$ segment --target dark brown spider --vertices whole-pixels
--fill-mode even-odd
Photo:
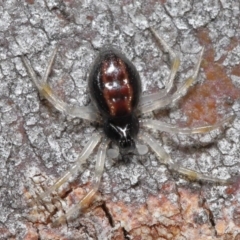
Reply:
[[[40,194],[39,198],[43,200],[49,196],[63,184],[68,181],[71,176],[78,171],[83,171],[83,165],[96,146],[102,141],[98,149],[95,171],[95,175],[91,190],[87,194],[79,203],[71,208],[65,215],[56,220],[56,224],[77,214],[87,207],[93,198],[99,187],[104,168],[104,164],[107,153],[107,149],[110,141],[114,142],[118,146],[118,150],[112,148],[108,157],[117,157],[119,152],[123,154],[131,152],[136,152],[143,155],[147,150],[146,146],[139,144],[139,140],[145,142],[156,154],[160,162],[167,165],[172,169],[194,180],[201,180],[225,184],[230,181],[203,175],[197,172],[180,166],[174,163],[168,153],[159,145],[156,140],[143,129],[148,128],[171,133],[188,134],[205,133],[217,128],[230,121],[233,117],[233,115],[213,125],[194,128],[182,128],[158,121],[149,119],[139,120],[139,115],[163,108],[177,101],[187,90],[197,78],[204,49],[202,50],[193,75],[189,78],[172,94],[170,94],[174,79],[180,64],[180,60],[164,40],[159,37],[153,28],[149,28],[155,38],[165,49],[169,53],[172,60],[171,72],[165,89],[153,94],[141,95],[141,83],[139,75],[134,65],[121,53],[110,45],[102,49],[92,68],[89,78],[89,86],[91,98],[96,108],[88,107],[71,106],[59,99],[48,84],[47,80],[52,68],[57,51],[57,47],[53,52],[48,64],[48,67],[42,79],[38,79],[33,69],[24,56],[21,58],[24,64],[40,93],[58,110],[70,116],[98,122],[102,118],[103,128],[103,133],[95,133],[84,148],[74,165],[66,173],[44,192]]]

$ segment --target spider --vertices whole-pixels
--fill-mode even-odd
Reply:
[[[97,155],[94,179],[91,186],[91,190],[86,194],[80,202],[72,207],[65,215],[58,218],[54,224],[59,224],[75,215],[80,213],[89,206],[99,188],[104,169],[105,160],[107,156],[111,158],[130,153],[145,154],[148,150],[146,146],[138,143],[145,142],[157,156],[160,162],[166,165],[172,170],[186,176],[192,180],[200,180],[225,184],[229,183],[229,179],[222,179],[206,176],[198,172],[180,166],[172,161],[170,156],[157,142],[144,128],[148,128],[169,133],[190,134],[205,133],[215,129],[232,120],[233,116],[228,117],[217,123],[216,124],[193,128],[182,128],[165,123],[157,120],[147,119],[139,119],[140,115],[160,109],[176,102],[188,89],[192,85],[196,79],[198,74],[204,49],[201,52],[193,74],[173,93],[170,93],[177,72],[181,61],[178,57],[168,45],[157,33],[153,28],[148,28],[158,43],[169,53],[172,62],[171,71],[165,89],[151,94],[141,95],[141,84],[140,77],[134,65],[118,50],[111,46],[104,47],[100,52],[92,67],[88,81],[91,99],[95,106],[71,106],[59,99],[47,82],[58,49],[56,47],[53,52],[48,63],[48,66],[42,79],[39,79],[25,56],[22,56],[22,60],[31,78],[42,95],[57,109],[61,112],[71,116],[92,121],[102,122],[103,132],[93,134],[77,159],[75,164],[61,177],[50,187],[39,195],[39,199],[43,200],[47,198],[61,186],[68,181],[73,174],[84,170],[83,166],[94,149],[99,145]],[[113,142],[118,148],[108,150],[109,142]]]

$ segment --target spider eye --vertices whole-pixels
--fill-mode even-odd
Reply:
[[[119,147],[122,149],[126,149],[126,150],[130,149],[135,148],[135,144],[134,140],[130,137],[124,137],[120,139],[119,143]]]

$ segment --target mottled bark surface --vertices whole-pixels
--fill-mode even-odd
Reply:
[[[0,239],[65,239],[104,239],[155,239],[203,239],[240,239],[240,201],[239,178],[230,186],[192,182],[179,176],[160,163],[151,151],[145,157],[133,156],[128,163],[107,161],[100,190],[93,205],[85,214],[74,221],[55,229],[50,226],[51,217],[45,209],[29,204],[31,198],[45,186],[50,185],[71,166],[93,133],[100,130],[86,121],[68,118],[57,111],[46,101],[41,98],[22,64],[20,56],[25,54],[39,76],[43,76],[49,56],[58,43],[59,49],[49,82],[57,94],[65,101],[73,104],[88,105],[90,101],[87,85],[87,79],[91,64],[102,46],[106,44],[114,44],[132,60],[140,74],[144,91],[153,92],[163,87],[168,76],[170,63],[168,56],[158,48],[156,42],[147,29],[148,25],[153,26],[181,58],[180,71],[175,81],[176,85],[182,83],[193,71],[200,50],[205,46],[205,52],[198,81],[177,105],[155,113],[155,117],[167,122],[184,126],[198,126],[215,123],[224,117],[235,113],[237,117],[227,128],[218,130],[205,135],[189,136],[174,135],[158,132],[152,133],[171,156],[173,160],[179,164],[209,175],[225,178],[239,176],[240,146],[240,21],[240,1],[229,0],[203,1],[133,1],[123,0],[119,1],[29,0],[22,1],[10,0],[0,0]],[[58,200],[54,203],[58,208],[55,215],[61,214],[77,201],[88,191],[93,176],[96,151],[89,157],[87,170],[62,189]]]

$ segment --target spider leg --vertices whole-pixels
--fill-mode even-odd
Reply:
[[[186,93],[188,89],[193,83],[196,79],[197,78],[202,59],[203,51],[204,53],[204,47],[201,51],[198,62],[197,61],[193,75],[185,80],[185,81],[176,91],[173,95],[169,95],[169,94],[162,96],[158,93],[149,94],[142,97],[140,101],[139,110],[140,108],[141,113],[145,113],[166,107],[168,105],[174,103],[182,96]]]
[[[180,60],[178,56],[173,51],[170,47],[157,33],[154,29],[150,27],[149,29],[159,44],[163,46],[164,48],[169,54],[172,60],[170,74],[168,79],[164,90],[160,90],[156,93],[151,94],[147,94],[143,96],[142,96],[141,100],[143,103],[143,104],[148,102],[151,101],[151,102],[154,101],[158,100],[163,97],[167,95],[171,89],[172,88],[174,79],[179,68],[180,62]]]
[[[87,208],[92,201],[94,196],[98,190],[99,188],[104,169],[104,165],[106,157],[106,153],[109,142],[108,138],[104,138],[98,150],[96,163],[95,170],[95,174],[91,189],[86,195],[79,203],[75,205],[64,215],[60,217],[55,221],[53,222],[53,226],[58,226],[63,223],[67,220],[71,218],[75,218],[80,214],[81,214],[83,210]]]
[[[198,75],[202,60],[202,58],[204,51],[205,48],[203,47],[200,53],[199,58],[194,70],[193,75],[185,80],[185,81],[177,90],[172,96],[172,103],[176,102],[176,101],[186,93],[188,89],[196,80]]]
[[[169,92],[171,89],[172,88],[174,79],[179,68],[180,62],[180,60],[178,56],[173,51],[169,45],[160,37],[154,29],[150,27],[149,29],[159,44],[163,46],[164,48],[169,54],[172,60],[171,67],[170,75],[166,84],[165,89],[164,89],[166,94],[169,93]]]
[[[86,145],[77,159],[74,165],[61,177],[50,187],[45,191],[42,193],[38,195],[38,200],[41,201],[47,198],[48,197],[61,186],[69,180],[74,174],[78,172],[82,172],[85,169],[84,164],[85,164],[87,159],[90,155],[96,146],[100,141],[101,137],[100,134],[96,133],[97,134],[94,134]]]
[[[166,165],[171,169],[185,176],[191,180],[196,181],[205,181],[214,183],[218,183],[223,185],[231,183],[231,179],[223,179],[212,177],[207,176],[197,172],[198,171],[191,170],[187,168],[179,166],[179,165],[173,162],[170,156],[161,146],[157,144],[157,140],[155,139],[147,133],[143,132],[140,137],[141,137],[143,141],[145,141],[156,154],[160,162]]]
[[[229,122],[233,120],[235,117],[236,116],[232,115],[212,125],[203,126],[203,127],[183,128],[166,123],[156,120],[147,119],[143,120],[140,122],[141,126],[149,128],[156,130],[172,133],[177,134],[175,133],[184,134],[191,134],[206,133],[220,127],[224,124]]]
[[[59,98],[53,91],[47,82],[47,80],[51,71],[55,58],[58,48],[56,47],[53,52],[49,60],[47,69],[46,70],[42,79],[43,80],[39,80],[35,72],[32,67],[28,62],[27,58],[24,56],[21,57],[24,64],[31,78],[41,94],[45,98],[59,111],[71,116],[72,117],[78,117],[82,119],[86,119],[92,121],[96,121],[100,118],[99,117],[95,110],[90,108],[91,107],[77,106],[72,106],[66,103],[60,99]]]

